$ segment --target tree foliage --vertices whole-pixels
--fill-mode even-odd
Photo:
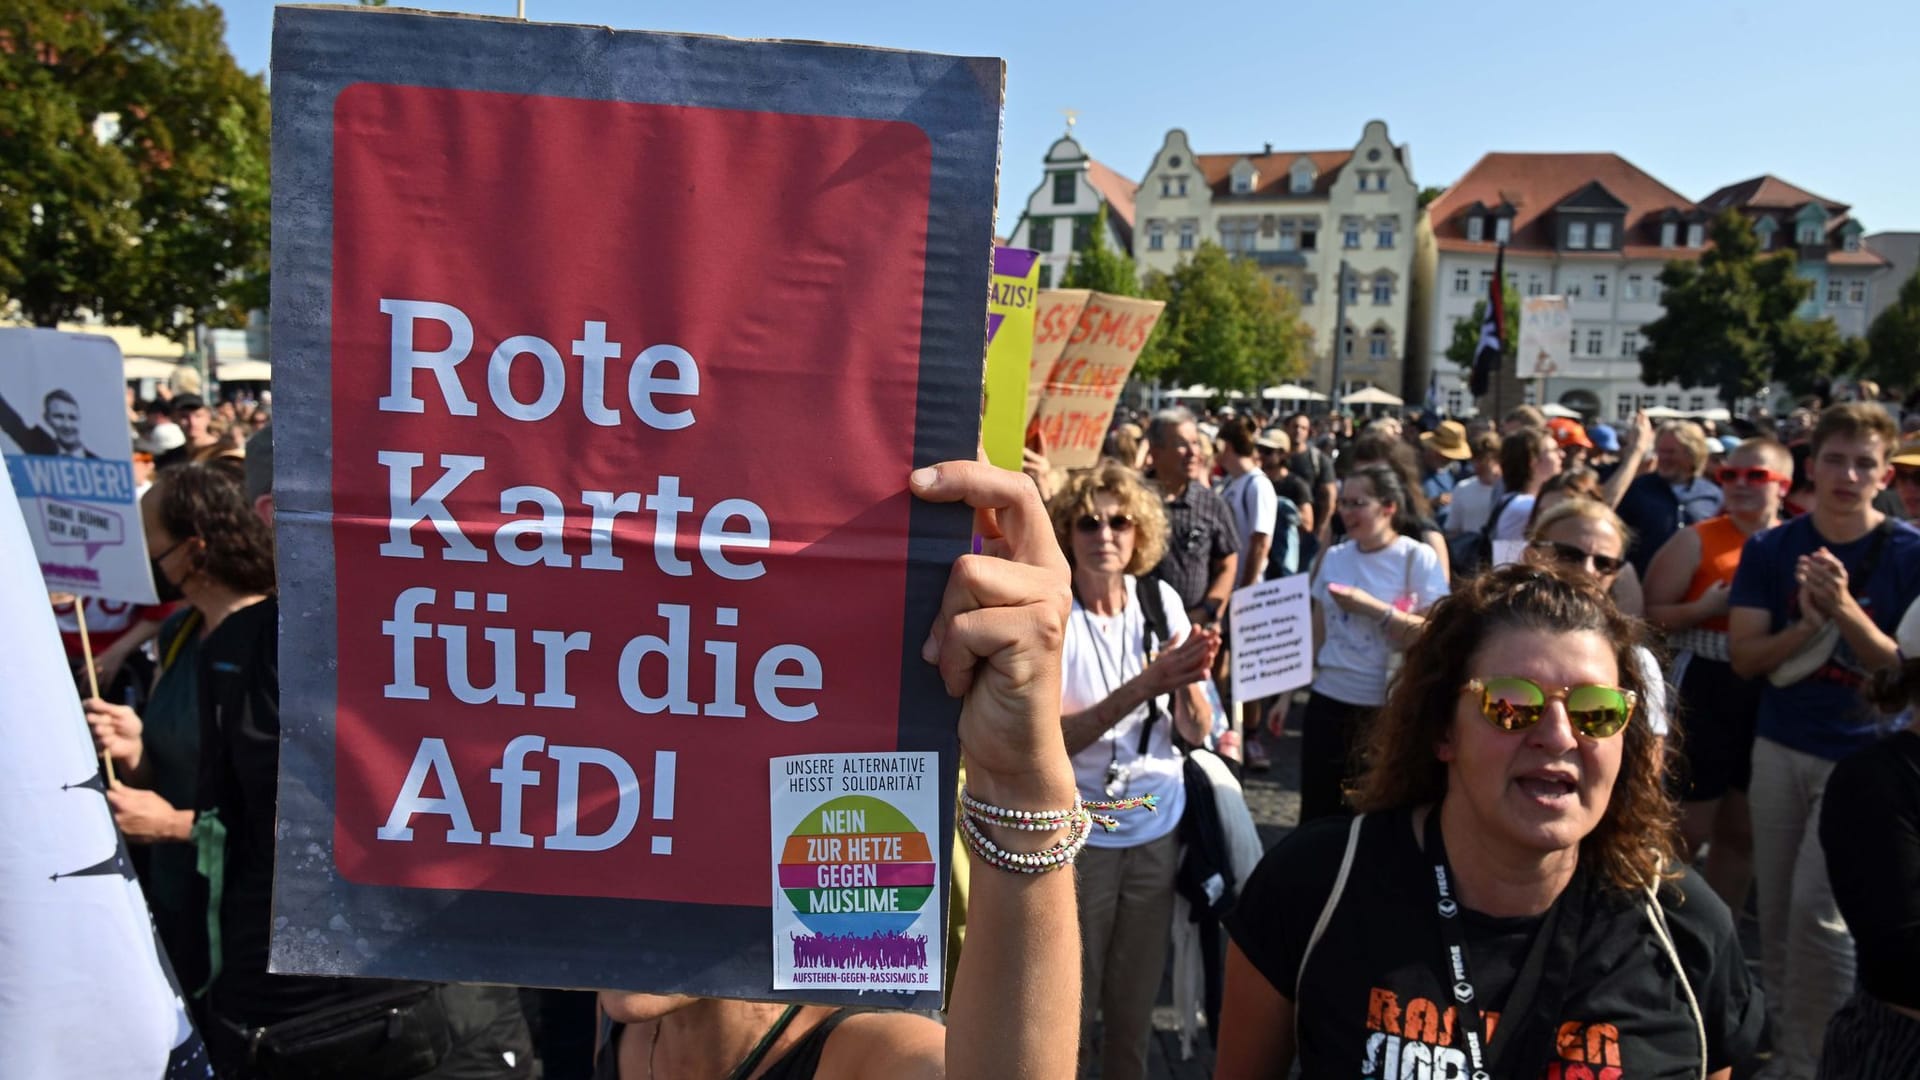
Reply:
[[[1750,221],[1733,209],[1716,218],[1709,229],[1713,245],[1696,264],[1675,260],[1662,271],[1664,315],[1643,329],[1648,343],[1640,352],[1643,381],[1650,386],[1674,382],[1686,387],[1714,387],[1725,404],[1757,394],[1771,381],[1803,394],[1857,357],[1858,346],[1846,344],[1831,320],[1805,320],[1795,313],[1811,293],[1812,283],[1795,274],[1796,256],[1790,251],[1762,257]]]
[[[1466,372],[1470,372],[1478,349],[1482,324],[1485,320],[1487,301],[1481,300],[1476,302],[1471,315],[1467,319],[1455,320],[1450,343],[1444,354]],[[1505,330],[1502,371],[1514,371],[1517,355],[1521,308],[1521,301],[1517,290],[1510,284],[1504,284],[1503,292]]]
[[[1920,273],[1916,273],[1902,285],[1895,302],[1874,319],[1867,336],[1868,356],[1861,372],[1889,386],[1911,389],[1920,388]]]
[[[108,321],[183,339],[195,320],[240,326],[250,308],[264,306],[269,227],[268,106],[264,80],[240,70],[225,45],[221,10],[203,0],[12,0],[0,12],[0,303],[36,325],[51,325],[88,311]]]
[[[1074,253],[1060,284],[1061,288],[1084,288],[1115,295],[1134,297],[1141,296],[1141,285],[1137,265],[1131,256],[1105,243],[1109,233],[1107,206],[1102,204],[1096,217],[1091,241],[1086,248]]]
[[[1168,303],[1158,328],[1136,367],[1136,374],[1145,380],[1164,379],[1179,384],[1203,383],[1221,391],[1253,391],[1299,376],[1307,368],[1310,333],[1300,316],[1299,302],[1287,291],[1267,278],[1253,262],[1234,258],[1218,245],[1207,241],[1169,274],[1152,274],[1146,283],[1145,295]]]
[[[1429,186],[1421,188],[1418,194],[1418,207],[1424,209],[1444,194],[1447,189],[1442,186]]]

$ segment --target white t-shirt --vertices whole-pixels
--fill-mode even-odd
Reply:
[[[1079,793],[1088,801],[1106,799],[1110,765],[1125,774],[1117,792],[1122,797],[1157,795],[1157,811],[1138,809],[1116,813],[1119,829],[1110,833],[1096,825],[1088,841],[1091,846],[1107,848],[1133,847],[1156,840],[1174,831],[1184,812],[1184,765],[1172,742],[1172,695],[1161,699],[1167,714],[1152,724],[1146,755],[1138,753],[1141,730],[1152,711],[1149,703],[1139,706],[1072,758]],[[1069,616],[1062,661],[1063,715],[1084,711],[1110,696],[1117,687],[1144,671],[1146,624],[1138,599],[1138,580],[1127,576],[1125,609],[1113,616],[1093,615],[1076,598]],[[1185,639],[1191,625],[1174,590],[1163,582],[1148,582],[1160,590],[1171,641],[1159,645],[1162,650]]]
[[[1350,540],[1325,551],[1310,587],[1310,596],[1321,612],[1325,635],[1316,659],[1312,690],[1350,705],[1377,706],[1385,702],[1391,647],[1377,618],[1352,615],[1332,600],[1328,584],[1351,585],[1404,611],[1422,612],[1450,591],[1435,550],[1417,540],[1402,536],[1376,552],[1364,553]]]
[[[1485,529],[1494,504],[1495,486],[1482,483],[1476,476],[1459,483],[1453,490],[1452,498],[1447,508],[1446,526],[1445,530],[1448,535],[1459,535]]]
[[[1263,534],[1271,538],[1275,535],[1278,504],[1278,496],[1271,482],[1262,472],[1256,470],[1228,480],[1217,492],[1234,513],[1238,531],[1240,560],[1243,567],[1250,551],[1253,534]]]
[[[1526,540],[1526,527],[1536,501],[1535,495],[1517,494],[1511,498],[1503,509],[1490,540]]]
[[[1665,738],[1670,732],[1667,682],[1653,654],[1645,646],[1637,645],[1633,649],[1639,676],[1644,688],[1644,695],[1637,712],[1643,718],[1654,735]]]

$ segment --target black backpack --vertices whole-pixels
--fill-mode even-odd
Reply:
[[[1497,500],[1480,530],[1461,533],[1448,541],[1452,577],[1459,581],[1493,565],[1493,534],[1504,510],[1519,493],[1514,491]]]

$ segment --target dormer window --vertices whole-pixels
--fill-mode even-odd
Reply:
[[[1232,179],[1232,192],[1236,194],[1250,194],[1254,189],[1254,174],[1250,171],[1236,172]]]
[[[1481,242],[1484,238],[1484,218],[1478,215],[1467,218],[1467,239],[1472,242]]]
[[[1859,252],[1861,245],[1860,236],[1856,233],[1851,233],[1846,235],[1843,241],[1843,250],[1850,252]]]
[[[1689,224],[1687,229],[1686,246],[1693,249],[1704,247],[1704,225],[1698,222]]]
[[[1673,222],[1666,222],[1661,225],[1660,234],[1660,246],[1664,248],[1671,248],[1677,245],[1677,224]]]
[[[1494,236],[1495,241],[1499,243],[1507,243],[1511,237],[1511,218],[1502,216],[1495,219]]]
[[[1777,228],[1772,218],[1768,217],[1762,217],[1755,224],[1755,233],[1760,251],[1769,251],[1773,249]]]
[[[1573,222],[1568,225],[1566,237],[1566,247],[1575,250],[1588,248],[1588,225],[1584,222]]]
[[[1595,250],[1611,250],[1614,245],[1613,226],[1612,222],[1600,222],[1593,224],[1592,245]]]
[[[1819,224],[1812,222],[1802,222],[1796,228],[1796,243],[1802,246],[1810,246],[1819,245],[1821,238],[1821,232]]]
[[[1314,183],[1314,177],[1311,165],[1303,161],[1294,166],[1290,174],[1290,191],[1294,194],[1306,194],[1311,193]]]
[[[1064,205],[1074,203],[1076,195],[1076,176],[1071,172],[1063,171],[1054,174],[1053,181],[1052,202],[1057,205]]]

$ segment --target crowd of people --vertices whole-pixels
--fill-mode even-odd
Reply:
[[[986,551],[963,557],[927,653],[963,706],[969,798],[1070,823],[1094,802],[1137,806],[1074,844],[1044,831],[994,827],[995,852],[1071,850],[1071,874],[1008,874],[989,860],[971,875],[967,936],[945,1019],[608,991],[573,1008],[589,1033],[577,1067],[603,1077],[738,1076],[1147,1075],[1154,1000],[1168,959],[1193,775],[1185,758],[1204,747],[1244,771],[1263,771],[1289,731],[1299,735],[1301,823],[1226,898],[1216,1076],[1361,1075],[1725,1076],[1759,1057],[1771,1078],[1911,1075],[1920,1049],[1920,736],[1902,731],[1920,681],[1920,446],[1881,405],[1851,402],[1771,421],[1584,424],[1522,408],[1493,421],[1200,414],[1177,408],[1118,418],[1097,466],[1064,473],[1030,450],[1025,476],[953,461],[915,475],[916,496],[974,505]],[[141,513],[160,605],[88,608],[99,693],[84,704],[98,747],[115,765],[108,801],[131,846],[162,942],[223,1078],[310,1075],[484,1077],[568,1074],[538,999],[509,989],[301,977],[267,972],[279,723],[270,400],[215,405],[183,392],[154,408],[128,401],[143,461]],[[1231,700],[1229,606],[1236,588],[1308,574],[1314,671],[1298,699]],[[1759,975],[1749,970],[1736,928],[1749,907],[1758,914]]]

